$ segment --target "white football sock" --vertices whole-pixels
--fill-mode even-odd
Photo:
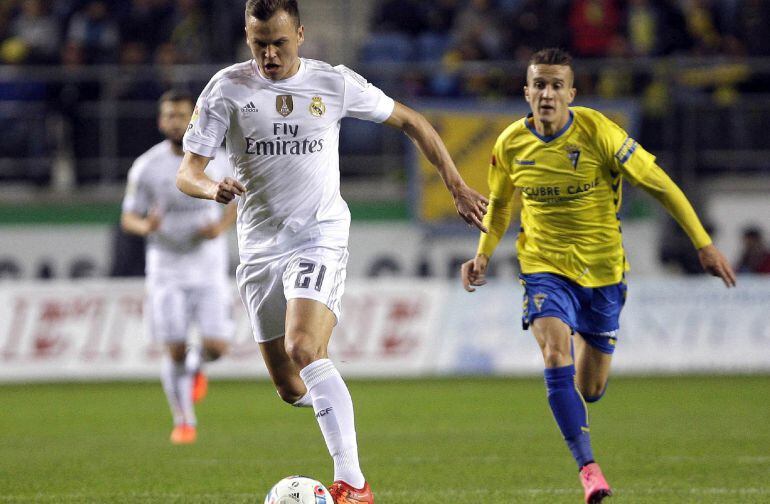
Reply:
[[[173,361],[169,355],[164,354],[161,365],[161,382],[173,417],[174,425],[179,425],[184,423],[184,416],[181,405],[178,399],[177,381],[178,368],[181,367],[184,374],[184,366],[180,366]]]
[[[188,372],[193,375],[199,371],[200,371],[202,358],[201,353],[201,348],[197,346],[190,346],[187,350],[185,357],[185,366]]]
[[[359,465],[352,399],[345,383],[332,362],[328,359],[320,359],[300,370],[300,376],[304,382],[312,399],[315,414],[330,453],[334,461],[334,481],[342,480],[356,488],[363,488],[365,480]]]
[[[195,426],[197,425],[197,420],[194,408],[194,402],[192,397],[193,387],[193,375],[186,370],[184,365],[181,365],[180,367],[185,371],[178,377],[177,385],[179,393],[179,400],[185,419],[184,423],[188,425]]]
[[[184,363],[177,363],[168,355],[164,355],[161,367],[161,380],[173,417],[175,425],[185,424],[192,425],[196,425],[197,421],[194,410],[192,395],[192,375],[186,371],[186,367]]]

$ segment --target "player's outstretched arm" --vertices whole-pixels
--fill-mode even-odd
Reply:
[[[482,222],[487,208],[488,202],[487,198],[468,186],[459,174],[444,143],[436,131],[423,115],[396,101],[394,110],[390,117],[384,123],[402,130],[417,146],[426,158],[435,166],[452,196],[458,213],[468,223],[474,225],[483,232],[487,232],[487,228]]]
[[[221,182],[216,182],[208,177],[205,173],[205,169],[210,159],[190,152],[186,152],[177,173],[176,184],[181,191],[193,197],[214,200],[220,203],[227,204],[237,196],[242,195],[246,190],[244,186],[233,178],[225,177]]]
[[[489,260],[489,257],[483,254],[478,254],[475,258],[462,264],[461,269],[461,278],[463,286],[467,292],[475,292],[475,287],[481,286],[486,284],[485,276]]]
[[[723,254],[712,244],[710,244],[698,249],[698,256],[701,264],[705,271],[714,276],[721,278],[728,288],[736,286],[736,276],[733,269]]]
[[[639,186],[659,201],[687,234],[698,251],[699,259],[704,270],[714,276],[720,277],[728,288],[736,286],[736,276],[731,266],[724,256],[713,244],[691,204],[682,191],[659,166],[655,165],[650,168],[645,177],[637,180]]]

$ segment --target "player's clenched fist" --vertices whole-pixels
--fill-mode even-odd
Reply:
[[[485,276],[489,259],[486,255],[480,254],[473,259],[462,264],[461,269],[461,277],[463,285],[466,291],[473,292],[477,289],[473,287],[481,286],[486,284]]]
[[[212,189],[212,199],[220,203],[225,204],[229,203],[237,196],[239,196],[246,192],[246,188],[238,181],[230,177],[225,177],[222,181],[218,182]]]

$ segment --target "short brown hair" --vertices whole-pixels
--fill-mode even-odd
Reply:
[[[161,95],[161,96],[158,100],[158,107],[160,108],[163,103],[168,102],[190,102],[191,107],[195,107],[196,99],[190,92],[182,89],[169,89]]]
[[[298,4],[297,0],[247,0],[245,10],[247,16],[252,16],[261,21],[267,21],[280,10],[284,10],[289,16],[293,18],[297,27],[301,26]]]
[[[572,68],[572,56],[565,50],[558,48],[545,48],[533,54],[529,61],[529,65],[536,65],[540,64],[551,65],[562,65]]]

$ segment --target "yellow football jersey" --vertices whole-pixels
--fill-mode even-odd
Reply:
[[[538,134],[529,116],[513,123],[500,135],[495,145],[489,169],[489,182],[493,212],[495,203],[510,201],[516,188],[521,195],[521,229],[516,243],[522,273],[554,273],[562,275],[585,287],[595,287],[619,283],[628,268],[622,242],[620,221],[618,215],[622,197],[622,180],[625,175],[634,185],[639,184],[664,204],[690,235],[698,248],[711,242],[682,193],[655,162],[655,157],[644,149],[622,129],[598,111],[583,107],[570,107],[570,120],[561,130],[549,138]],[[490,256],[498,240],[482,237],[478,251]]]

